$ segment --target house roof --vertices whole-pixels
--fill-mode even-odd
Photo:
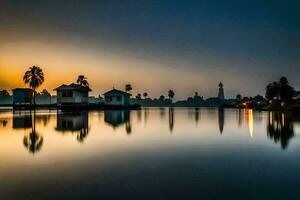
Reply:
[[[55,90],[71,90],[86,91],[93,91],[87,86],[85,87],[78,84],[73,83],[69,85],[64,84],[54,89]]]
[[[16,88],[12,89],[12,91],[33,91],[33,89],[29,88]]]
[[[114,89],[111,90],[104,93],[103,95],[106,96],[110,95],[119,94],[127,96],[131,96],[131,94],[120,90],[118,90],[114,88]]]

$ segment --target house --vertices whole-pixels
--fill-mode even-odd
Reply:
[[[88,93],[92,90],[88,87],[85,87],[78,84],[71,83],[73,84],[67,85],[64,84],[53,90],[57,92],[57,103],[58,105],[67,104],[88,104]]]
[[[111,90],[103,94],[104,96],[104,103],[107,105],[124,106],[130,105],[129,100],[131,94],[128,93],[120,90],[114,89]]]
[[[32,103],[33,95],[33,90],[29,88],[16,88],[12,90],[13,92],[13,103],[14,105],[19,104],[30,104]]]

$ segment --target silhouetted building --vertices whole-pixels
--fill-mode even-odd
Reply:
[[[113,89],[105,93],[104,94],[104,101],[106,105],[110,105],[123,106],[129,105],[129,99],[131,95],[131,94],[128,93],[120,90],[114,89]]]
[[[222,82],[220,82],[219,85],[218,97],[220,100],[224,100],[225,98],[224,94],[224,90]]]
[[[29,88],[16,88],[12,90],[13,92],[13,104],[31,104],[32,102],[33,94],[33,90]]]
[[[58,105],[65,104],[88,104],[88,93],[92,90],[88,87],[85,87],[78,84],[77,84],[71,83],[73,84],[67,85],[64,84],[55,89],[53,89],[57,91],[57,103]]]

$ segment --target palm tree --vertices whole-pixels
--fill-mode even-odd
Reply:
[[[172,101],[175,95],[175,92],[173,90],[169,90],[168,93],[169,98],[170,98]]]
[[[144,99],[145,97],[145,100],[148,95],[148,93],[146,92],[144,92],[143,95]]]
[[[141,99],[141,94],[139,92],[136,96],[136,99]]]
[[[30,88],[32,88],[34,91],[34,106],[35,104],[35,100],[36,88],[38,88],[44,81],[44,74],[42,70],[39,66],[33,66],[29,68],[30,69],[26,71],[24,75],[23,80],[26,83],[24,84],[29,84]]]
[[[77,79],[77,84],[82,85],[80,86],[88,87],[89,85],[88,80],[87,82],[87,77],[86,77],[83,75],[79,75]]]
[[[125,87],[125,91],[128,92],[132,90],[132,88],[131,84],[126,84]]]

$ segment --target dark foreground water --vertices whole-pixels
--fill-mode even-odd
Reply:
[[[6,200],[15,199],[299,199],[300,193],[300,124],[297,120],[286,114],[263,112],[258,112],[250,110],[187,109],[183,108],[171,109],[152,108],[139,111],[112,111],[69,113],[65,113],[53,111],[39,111],[35,114],[27,112],[0,112],[0,199]]]

